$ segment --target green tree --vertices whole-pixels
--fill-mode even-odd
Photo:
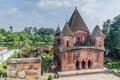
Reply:
[[[13,26],[8,27],[10,28],[10,32],[13,32]]]
[[[0,28],[0,35],[1,33],[4,37],[7,33],[6,30],[4,28]]]
[[[37,27],[31,28],[33,27],[25,27],[23,31],[19,32],[13,32],[13,28],[14,27],[10,26],[10,30],[8,31],[7,32],[4,28],[0,28],[0,42],[1,40],[0,46],[5,46],[12,49],[17,48],[21,48],[27,46],[25,45],[30,46],[36,46],[40,45],[44,43],[48,44],[49,43],[53,43],[54,37],[53,38],[54,33],[54,29],[52,28],[46,28],[42,27],[38,29]]]
[[[115,54],[120,55],[120,15],[116,16],[113,20],[114,21],[108,20],[105,22],[104,21],[103,27],[103,31],[105,35],[105,46],[108,50],[109,48],[110,53],[114,53]]]
[[[105,36],[105,47],[108,48],[109,48],[111,44],[110,45],[111,41],[110,43],[111,37],[110,39],[110,34],[111,28],[112,30],[111,23],[112,23],[110,19],[109,19],[105,22],[104,22],[103,26],[103,30],[102,30]]]
[[[33,29],[33,33],[36,34],[38,33],[38,30],[35,26]]]
[[[28,34],[32,34],[32,27],[25,27],[24,30],[24,32]]]

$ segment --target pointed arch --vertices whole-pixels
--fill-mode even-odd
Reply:
[[[89,59],[88,61],[88,68],[91,69],[92,67],[92,63]]]
[[[77,70],[79,70],[79,62],[77,60],[75,65]]]
[[[85,64],[86,66],[85,60],[82,60],[82,69],[85,69]]]
[[[69,39],[67,42],[67,47],[69,47]]]

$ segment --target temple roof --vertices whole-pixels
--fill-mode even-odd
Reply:
[[[96,25],[96,26],[93,31],[92,30],[91,36],[104,37],[105,37],[102,31],[98,25]]]
[[[55,36],[58,36],[61,32],[60,28],[58,27],[60,26],[58,26],[55,32]]]
[[[69,24],[66,22],[62,31],[62,36],[69,36],[74,37],[70,28]]]
[[[68,23],[70,26],[72,31],[81,30],[88,32],[89,32],[89,30],[81,16],[78,11],[76,7]]]

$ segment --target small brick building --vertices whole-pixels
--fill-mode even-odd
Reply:
[[[69,21],[70,22],[66,22],[62,31],[60,30],[59,25],[55,33],[54,42],[54,61],[58,66],[60,71],[78,70],[83,69],[90,69],[101,68],[105,65],[103,65],[104,59],[104,49],[105,51],[104,44],[104,35],[99,26],[97,25],[92,32],[91,34],[89,31],[89,30],[81,16],[76,8],[75,9]]]
[[[7,64],[7,76],[9,77],[24,78],[35,78],[35,77],[39,78],[41,74],[41,59],[37,58],[21,58],[17,59],[10,59]]]

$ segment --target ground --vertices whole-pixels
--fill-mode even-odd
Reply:
[[[64,76],[66,77],[61,77],[58,79],[53,79],[56,80],[120,80],[120,77],[117,76],[112,73],[109,73],[108,69],[104,68],[100,68],[102,69],[94,69],[80,70],[72,71],[58,72],[59,76]],[[44,76],[41,76],[41,79],[43,80],[47,80],[46,77],[47,79],[49,75],[55,76],[54,75],[53,73],[44,73]]]
[[[118,77],[113,74],[99,73],[100,74],[96,74],[82,75],[73,76],[65,77],[61,77],[58,79],[53,79],[56,80],[120,80],[120,77]]]

